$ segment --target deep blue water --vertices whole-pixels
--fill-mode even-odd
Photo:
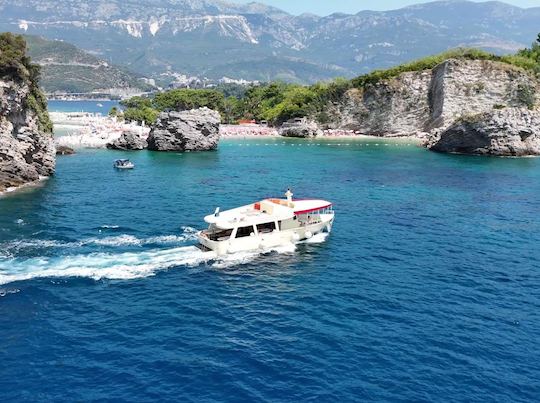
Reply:
[[[112,107],[119,107],[119,101],[104,101],[82,100],[67,101],[59,100],[48,100],[48,108],[50,112],[81,112],[81,111],[93,113],[100,113],[106,116]]]
[[[217,152],[194,154],[123,153],[111,151],[88,151],[58,159],[58,174],[39,188],[0,198],[0,305],[2,333],[0,341],[0,391],[5,401],[63,400],[68,401],[114,400],[119,401],[426,401],[433,402],[536,401],[540,393],[540,159],[481,158],[433,154],[413,145],[374,141],[225,140]],[[236,255],[224,261],[207,261],[193,246],[193,229],[202,227],[202,217],[216,209],[234,207],[267,196],[280,195],[290,185],[298,198],[321,197],[335,202],[336,220],[332,234],[324,241],[259,255]],[[114,172],[111,161],[126,155],[138,165],[133,172]]]

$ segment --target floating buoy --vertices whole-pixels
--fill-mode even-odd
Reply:
[[[305,238],[308,239],[312,238],[313,236],[312,232],[308,231],[306,231],[305,234]]]

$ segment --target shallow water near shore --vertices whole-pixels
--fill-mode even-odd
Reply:
[[[35,189],[0,198],[0,315],[3,319],[0,353],[1,366],[0,389],[9,400],[103,400],[271,401],[344,400],[438,401],[534,401],[540,393],[540,355],[536,346],[540,333],[540,160],[466,157],[431,153],[406,140],[362,139],[301,140],[272,138],[223,140],[217,153],[126,153],[94,149],[58,158],[57,175]],[[330,237],[258,254],[239,254],[219,260],[195,249],[194,232],[203,226],[202,218],[219,206],[224,210],[268,196],[280,196],[289,185],[298,198],[320,197],[333,201],[338,215]],[[118,158],[131,158],[137,169],[127,172],[115,172],[111,163]]]

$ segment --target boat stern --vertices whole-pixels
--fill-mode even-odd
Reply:
[[[229,241],[217,241],[211,240],[208,236],[206,231],[201,231],[197,234],[197,238],[199,245],[208,250],[213,251],[218,255],[226,255],[229,247]]]

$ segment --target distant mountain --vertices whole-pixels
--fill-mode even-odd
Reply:
[[[49,40],[36,36],[25,35],[29,54],[33,62],[41,65],[42,71],[40,83],[43,89],[49,93],[57,92],[86,93],[94,91],[111,93],[129,93],[145,91],[153,89],[138,76],[121,68],[112,65],[66,42],[55,40]]]
[[[217,0],[0,0],[0,30],[24,32],[68,41],[114,63],[127,66],[138,73],[157,75],[169,71],[215,78],[225,76],[255,80],[283,77],[295,81],[311,81],[337,76],[353,76],[459,46],[473,46],[499,53],[509,53],[530,44],[540,29],[540,8],[523,9],[498,2],[479,3],[459,0],[428,3],[385,12],[364,11],[354,15],[338,14],[322,17],[309,14],[293,16],[281,10],[256,3],[237,5]]]

